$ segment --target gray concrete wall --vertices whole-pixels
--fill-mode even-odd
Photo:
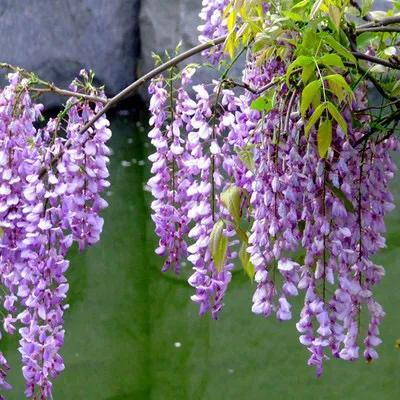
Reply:
[[[181,39],[183,43],[182,49],[189,48],[197,43],[199,18],[198,14],[201,7],[201,0],[0,0],[0,60],[22,66],[37,73],[42,77],[64,87],[76,76],[81,68],[93,68],[100,82],[106,85],[108,94],[114,94],[137,77],[153,67],[152,52],[162,53],[166,49],[173,49]],[[381,8],[383,4],[389,5],[389,0],[375,0],[375,8]],[[204,72],[202,77],[210,78],[210,72]]]

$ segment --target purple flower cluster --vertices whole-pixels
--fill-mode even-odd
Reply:
[[[151,84],[149,90],[152,95],[150,106],[152,117],[150,121],[152,128],[149,136],[157,151],[150,158],[153,164],[151,171],[153,175],[148,184],[155,199],[151,206],[153,210],[152,218],[156,225],[156,232],[160,239],[156,253],[167,257],[162,271],[167,271],[172,267],[178,275],[181,269],[181,263],[187,254],[187,248],[184,236],[188,231],[186,212],[188,207],[186,192],[188,182],[184,174],[183,166],[185,154],[183,139],[179,136],[183,123],[182,119],[183,115],[182,104],[185,100],[186,93],[184,88],[180,88],[175,108],[171,109],[169,95],[166,89],[164,80],[160,79]]]
[[[211,91],[203,85],[193,86],[194,97],[189,95],[186,87],[190,82],[185,75],[172,114],[168,116],[169,95],[161,78],[152,83],[152,122],[158,121],[157,131],[149,133],[158,151],[151,157],[154,176],[150,181],[157,200],[158,186],[163,187],[163,208],[172,210],[165,218],[154,218],[164,254],[171,252],[183,257],[186,251],[195,271],[188,282],[197,290],[191,299],[200,305],[200,314],[210,311],[215,319],[223,304],[223,296],[231,279],[234,258],[238,256],[236,234],[238,227],[228,207],[222,201],[223,192],[233,185],[240,191],[240,216],[248,221],[251,227],[246,240],[239,231],[238,236],[246,244],[257,287],[253,296],[252,312],[267,317],[274,313],[279,321],[292,319],[290,297],[304,293],[304,304],[297,326],[301,342],[310,352],[308,364],[315,367],[318,376],[322,373],[324,360],[328,359],[328,350],[336,357],[346,360],[358,359],[362,345],[366,361],[378,358],[376,347],[380,344],[379,325],[384,315],[383,309],[373,297],[373,288],[384,276],[384,269],[373,262],[370,257],[384,246],[384,215],[394,207],[389,185],[396,168],[390,156],[391,150],[399,150],[399,142],[393,137],[376,142],[360,140],[369,132],[369,117],[360,117],[360,128],[353,128],[352,112],[367,106],[367,87],[360,84],[355,91],[352,109],[347,105],[342,111],[349,129],[347,134],[334,122],[332,143],[325,158],[319,157],[316,128],[312,128],[309,137],[304,136],[304,123],[299,110],[299,93],[283,84],[275,91],[272,109],[264,114],[251,106],[258,96],[253,93],[285,73],[285,64],[277,58],[260,65],[248,59],[242,82],[252,89],[241,94],[213,83]],[[223,235],[229,242],[223,267],[218,272],[209,246],[214,224],[223,221]],[[359,327],[360,313],[369,313],[369,324],[364,330]],[[171,229],[172,216],[180,210],[179,229]],[[179,169],[159,159],[172,160],[168,153],[179,158]],[[172,202],[170,192],[175,185],[179,207]],[[169,126],[178,126],[175,136]],[[159,213],[157,201],[153,205],[154,212]],[[176,246],[180,242],[181,251]]]
[[[194,272],[188,281],[196,290],[196,294],[192,296],[192,300],[200,305],[200,315],[210,310],[215,319],[222,306],[223,297],[231,277],[232,263],[227,262],[222,271],[217,271],[212,261],[209,246],[209,237],[220,212],[215,212],[215,205],[218,200],[216,193],[221,187],[223,180],[218,171],[223,159],[221,150],[218,144],[219,129],[216,123],[209,127],[209,121],[213,113],[210,95],[203,85],[194,86],[195,99],[191,98],[185,88],[191,81],[192,69],[188,68],[183,71],[181,86],[177,92],[176,101],[171,111],[171,103],[165,81],[161,78],[152,82],[149,89],[152,95],[150,110],[153,114],[149,122],[153,127],[149,134],[151,140],[157,151],[149,157],[153,164],[151,170],[153,174],[148,183],[155,199],[151,204],[157,235],[161,238],[156,253],[167,257],[163,269],[167,270],[173,265],[175,272],[180,273],[182,261],[186,258],[194,265]],[[233,234],[226,229],[225,235]],[[184,137],[181,132],[187,133]]]
[[[41,115],[42,106],[34,103],[29,96],[29,81],[16,74],[9,75],[10,84],[0,92],[0,263],[1,283],[6,291],[2,299],[5,316],[3,320],[4,331],[11,334],[18,331],[20,338],[20,351],[22,359],[22,370],[26,386],[25,394],[29,398],[52,399],[52,381],[64,368],[63,359],[59,353],[64,341],[63,314],[67,306],[64,302],[68,291],[68,283],[64,275],[70,264],[65,258],[68,250],[75,240],[81,249],[96,242],[99,238],[103,222],[98,212],[108,204],[99,195],[108,186],[107,155],[109,151],[105,144],[111,134],[106,118],[100,119],[95,127],[84,136],[78,137],[79,128],[102,106],[98,104],[93,108],[72,98],[67,101],[68,116],[66,125],[60,118],[50,119],[44,128],[38,130],[35,125]],[[0,354],[0,385],[6,389],[10,388],[6,381],[7,361]]]
[[[197,28],[200,32],[199,41],[203,43],[213,39],[215,39],[226,34],[227,30],[226,21],[223,15],[225,9],[230,2],[230,0],[202,0],[202,8],[199,15],[201,19],[204,23]],[[216,64],[220,61],[223,54],[223,46],[220,45],[205,51],[201,53],[209,59],[211,63]]]

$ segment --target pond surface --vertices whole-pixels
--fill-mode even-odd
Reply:
[[[312,368],[306,366],[307,352],[299,342],[295,326],[296,319],[282,324],[272,318],[267,320],[253,315],[250,310],[254,287],[242,272],[236,273],[226,297],[225,308],[219,321],[211,321],[209,317],[197,317],[197,307],[189,300],[192,290],[184,279],[162,274],[160,270],[162,261],[153,254],[156,242],[148,208],[149,196],[143,189],[148,175],[148,165],[145,154],[150,150],[143,128],[120,117],[113,122],[113,138],[111,144],[114,153],[111,164],[112,186],[107,194],[110,207],[104,212],[105,226],[100,244],[80,254],[71,254],[69,309],[66,315],[66,344],[63,352],[67,368],[55,383],[54,400],[245,400],[262,399],[275,400],[310,399],[391,400],[400,398],[400,351],[395,348],[395,340],[400,337],[400,266],[400,209],[391,214],[388,222],[388,247],[376,259],[386,267],[387,275],[377,290],[377,296],[387,312],[382,328],[383,343],[380,347],[380,359],[371,365],[361,361],[352,364],[335,360],[327,362],[323,378],[316,379]],[[5,339],[1,343],[13,368],[11,379],[14,389],[8,396],[9,400],[23,400],[23,385],[18,358],[16,339]],[[400,178],[393,189],[400,205]],[[293,314],[298,316],[299,301]]]

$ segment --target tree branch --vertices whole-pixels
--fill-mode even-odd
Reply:
[[[363,59],[370,62],[377,63],[378,60],[381,65],[381,61],[388,63],[386,60],[382,60],[379,58],[371,56],[368,56],[359,52],[357,48],[355,31],[349,26],[344,31],[349,41],[351,50],[353,55],[358,59]],[[398,99],[390,95],[386,91],[381,85],[377,79],[370,74],[368,70],[366,70],[360,66],[358,60],[355,64],[346,62],[345,63],[346,66],[355,67],[359,71],[362,76],[367,78],[375,87],[382,96],[387,99],[393,101]],[[391,67],[393,63],[389,63]]]
[[[83,126],[79,133],[80,136],[87,131],[99,118],[124,99],[133,93],[141,86],[155,77],[185,60],[205,50],[223,43],[227,39],[227,34],[211,41],[198,45],[175,57],[155,68],[125,88],[106,102],[102,110],[95,114],[94,117]],[[54,166],[62,156],[63,152],[61,151],[58,155],[54,157],[50,163],[50,169]],[[43,168],[38,175],[40,179],[47,174],[47,168]],[[65,145],[67,149],[73,144],[68,140]]]
[[[110,109],[137,90],[139,87],[170,68],[175,66],[185,60],[205,50],[215,46],[221,44],[226,40],[227,36],[226,35],[199,45],[175,57],[152,70],[131,84],[116,95],[113,98],[109,99],[104,108],[98,113],[81,129],[80,134],[84,133],[87,130],[103,115]]]
[[[226,84],[232,87],[240,87],[252,93],[252,94],[259,95],[271,88],[277,85],[281,80],[281,78],[280,78],[273,80],[267,84],[257,89],[252,88],[251,86],[246,83],[242,83],[235,81],[231,79],[227,79],[225,80]]]
[[[394,32],[400,32],[400,27],[398,27],[392,26],[394,27],[388,26],[385,27],[381,26],[374,26],[376,27],[372,27],[360,28],[356,29],[355,33],[358,35],[359,35],[365,32]]]
[[[353,51],[352,53],[356,58],[364,60],[373,63],[378,64],[394,69],[400,70],[400,66],[399,64],[395,64],[383,59],[377,57],[364,54],[358,51]]]
[[[41,93],[53,93],[61,96],[81,98],[94,102],[99,102],[105,104],[107,103],[107,99],[103,97],[76,92],[59,88],[52,83],[48,82],[42,80],[37,78],[34,74],[20,67],[14,66],[8,63],[0,63],[0,69],[7,69],[16,72],[23,73],[27,78],[31,78],[34,76],[37,81],[36,83],[44,86],[43,88],[35,87],[28,87],[27,89],[34,92]]]
[[[356,0],[350,0],[350,5],[357,9],[359,12],[361,16],[362,13],[362,9],[359,4],[358,4]],[[370,21],[372,20],[370,16],[366,15],[362,16],[362,19],[366,21]]]
[[[381,106],[372,106],[362,109],[354,111],[354,113],[358,114],[362,114],[368,111],[373,110],[381,110],[385,108],[393,106],[397,106],[400,102],[400,98],[389,103],[384,104]]]
[[[398,16],[389,17],[374,21],[364,24],[358,26],[357,29],[369,28],[372,27],[381,26],[385,26],[389,25],[396,24],[400,23],[400,15],[396,15]]]
[[[385,126],[389,125],[391,122],[396,121],[400,118],[400,109],[397,110],[389,115],[388,115],[382,119],[381,124]],[[372,129],[368,132],[358,140],[355,142],[354,147],[356,147],[361,144],[366,140],[370,138],[373,134],[377,132],[377,130]]]
[[[29,87],[28,90],[31,91],[39,93],[53,93],[61,96],[81,98],[90,101],[95,102],[99,102],[105,104],[108,102],[107,98],[91,95],[86,94],[72,91],[61,89],[53,85],[48,85],[50,86],[45,88]]]

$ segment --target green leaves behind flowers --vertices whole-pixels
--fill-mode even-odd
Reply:
[[[309,133],[311,129],[319,120],[323,112],[326,111],[326,113],[331,115],[345,133],[347,134],[347,124],[343,117],[335,105],[329,101],[327,101],[322,103],[317,107],[306,125],[305,130],[306,137],[308,137]]]
[[[352,203],[347,197],[341,189],[336,187],[328,180],[325,183],[328,188],[332,193],[334,195],[342,202],[347,212],[355,213],[355,209]]]
[[[209,247],[216,271],[221,272],[225,264],[227,255],[228,243],[228,238],[224,234],[225,224],[223,220],[218,220],[214,225],[213,229],[211,233],[209,243]]]
[[[240,221],[240,215],[241,193],[241,189],[236,186],[230,186],[228,189],[221,193],[221,201],[225,207],[229,212],[233,219],[235,224],[238,225]]]
[[[255,273],[255,269],[253,265],[250,260],[250,255],[247,251],[248,243],[246,242],[242,242],[241,245],[239,252],[239,258],[241,262],[243,268],[245,272],[249,277],[251,279],[253,279]]]
[[[333,74],[322,77],[324,78],[320,79],[315,80],[306,85],[302,92],[301,97],[301,103],[300,108],[301,114],[304,119],[307,111],[311,104],[313,105],[315,109],[317,108],[321,98],[322,92],[327,90],[322,86],[326,81],[330,90],[337,98],[341,102],[346,100],[350,101],[353,97],[353,93],[352,90],[346,81],[341,75],[337,74]]]
[[[330,146],[332,141],[332,124],[331,120],[327,119],[321,119],[317,135],[318,152],[321,158],[325,157]]]
[[[239,158],[244,165],[252,172],[256,171],[255,170],[254,151],[254,145],[245,145],[244,147],[240,148],[236,148],[235,150],[239,157]]]
[[[238,237],[242,243],[238,254],[243,268],[247,275],[252,279],[254,275],[254,267],[250,260],[250,256],[247,252],[248,242],[248,234],[240,227],[242,195],[245,194],[242,188],[232,185],[223,192],[221,194],[220,198],[223,205],[232,217],[232,224]],[[228,239],[222,233],[225,226],[225,221],[218,221],[215,225],[213,231],[212,239],[210,239],[210,249],[213,248],[211,252],[214,262],[218,271],[223,268],[226,259],[227,243],[225,248],[225,239]]]
[[[254,100],[251,104],[251,108],[258,111],[267,113],[268,112],[273,108],[273,102],[269,95],[263,95],[265,96],[261,96]]]

